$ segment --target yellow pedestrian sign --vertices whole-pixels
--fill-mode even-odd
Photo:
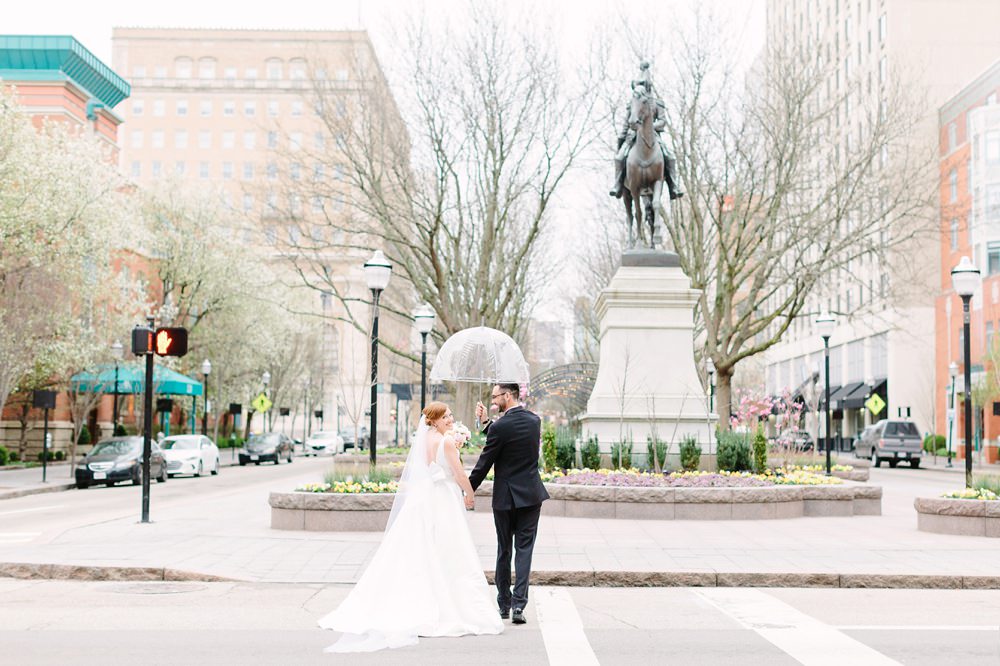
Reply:
[[[865,405],[873,415],[877,415],[885,408],[886,404],[882,398],[877,394],[872,394],[865,403]]]
[[[258,412],[265,413],[272,407],[273,403],[265,394],[261,393],[251,402],[251,405],[257,413]]]

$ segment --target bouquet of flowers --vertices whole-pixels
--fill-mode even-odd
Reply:
[[[469,428],[457,420],[447,434],[451,436],[455,441],[456,447],[461,448],[471,438],[471,432]]]

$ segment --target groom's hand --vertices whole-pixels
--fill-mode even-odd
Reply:
[[[477,420],[484,423],[487,419],[487,409],[481,401],[477,403],[476,408],[476,412]]]
[[[464,500],[465,508],[468,510],[473,510],[475,506],[475,499],[473,495],[465,495]]]

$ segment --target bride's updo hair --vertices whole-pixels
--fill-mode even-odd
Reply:
[[[428,424],[432,424],[439,420],[447,413],[448,407],[445,403],[437,401],[429,402],[422,412]]]

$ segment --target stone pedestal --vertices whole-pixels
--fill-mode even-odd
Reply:
[[[693,313],[699,292],[690,288],[690,281],[682,271],[676,253],[649,250],[630,250],[623,254],[621,265],[598,299],[596,307],[600,325],[600,353],[598,373],[586,413],[581,419],[584,439],[597,435],[603,453],[608,453],[613,443],[631,436],[637,460],[646,449],[647,436],[652,434],[662,441],[671,443],[670,452],[676,453],[683,436],[694,435],[701,446],[703,457],[714,452],[715,415],[709,413],[709,398],[699,379],[694,360]]]

